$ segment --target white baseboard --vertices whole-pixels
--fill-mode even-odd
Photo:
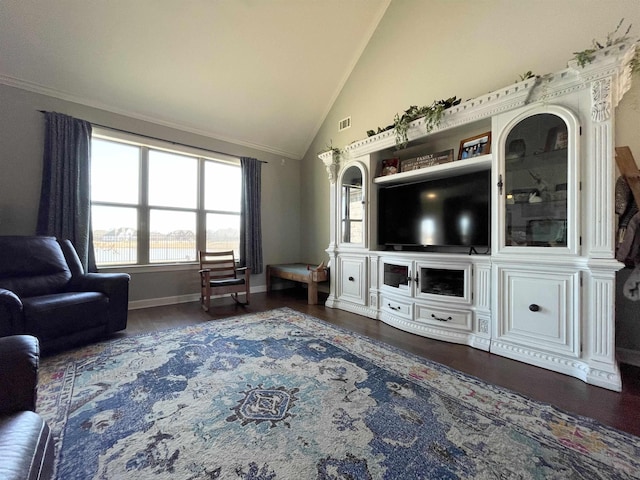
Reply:
[[[194,293],[194,294],[166,297],[153,298],[133,301],[128,302],[128,309],[133,310],[153,307],[162,306],[173,305],[177,304],[195,302],[199,301],[200,297],[199,293]],[[266,286],[259,286],[250,289],[250,293],[252,294],[266,291]],[[218,296],[214,296],[214,298],[220,298],[227,295],[220,295]]]
[[[622,363],[640,367],[640,351],[638,350],[629,349],[621,348],[617,348],[616,352],[619,362]]]

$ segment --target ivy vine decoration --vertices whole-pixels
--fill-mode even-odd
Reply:
[[[332,141],[331,139],[330,142],[326,147],[325,149],[318,153],[321,153],[319,154],[325,153],[330,151],[335,155],[339,155],[343,152],[342,151],[340,148],[336,147],[333,146]]]
[[[424,117],[425,128],[427,133],[429,133],[440,124],[445,110],[459,104],[461,100],[454,96],[444,100],[434,101],[431,105],[420,107],[414,105],[409,107],[402,115],[396,114],[394,118],[393,128],[395,129],[396,149],[405,148],[408,143],[408,131],[410,123],[420,118]]]
[[[623,35],[617,35],[624,21],[624,17],[620,21],[614,31],[608,34],[605,42],[599,42],[594,39],[592,47],[578,52],[574,52],[574,58],[580,67],[584,68],[586,65],[591,63],[595,58],[594,54],[598,51],[629,40],[629,35],[632,25],[630,24]],[[638,53],[638,51],[632,62],[632,69],[635,73],[640,70],[640,63]]]
[[[367,132],[366,132],[368,137],[374,136],[383,132],[390,130],[394,128],[394,125],[387,125],[389,126],[383,128],[379,127],[375,130],[367,130]]]
[[[532,73],[531,69],[530,71],[525,72],[525,73],[520,75],[518,80],[516,80],[516,83],[530,79],[536,77],[536,75]]]

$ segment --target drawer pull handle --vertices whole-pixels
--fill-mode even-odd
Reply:
[[[447,322],[452,320],[452,317],[449,316],[449,317],[445,319],[446,318],[439,317],[434,314],[432,314],[431,317],[438,321]]]
[[[531,312],[538,312],[540,309],[540,307],[536,304],[532,304],[528,307]]]
[[[389,303],[388,306],[390,309],[397,311],[400,311],[400,307],[398,306],[395,307],[393,306]]]
[[[355,280],[353,276],[349,276],[351,277],[348,277],[348,280],[352,282]]]

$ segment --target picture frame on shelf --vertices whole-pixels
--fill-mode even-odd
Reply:
[[[458,159],[459,160],[470,158],[491,153],[491,132],[485,132],[485,133],[464,139],[460,143]]]
[[[381,167],[381,176],[386,176],[395,174],[400,171],[400,160],[397,158],[386,159],[382,160]]]
[[[453,149],[447,150],[435,153],[431,153],[408,159],[402,160],[400,166],[400,171],[403,172],[417,170],[423,168],[451,162],[453,161],[454,151]]]
[[[568,133],[566,125],[561,125],[549,129],[547,136],[545,147],[545,152],[549,152],[559,150],[566,149],[568,145]]]

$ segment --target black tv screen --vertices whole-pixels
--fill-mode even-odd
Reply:
[[[380,187],[379,192],[378,233],[379,244],[390,247],[422,247],[443,246],[488,247],[490,243],[490,170],[452,177],[399,185]]]

